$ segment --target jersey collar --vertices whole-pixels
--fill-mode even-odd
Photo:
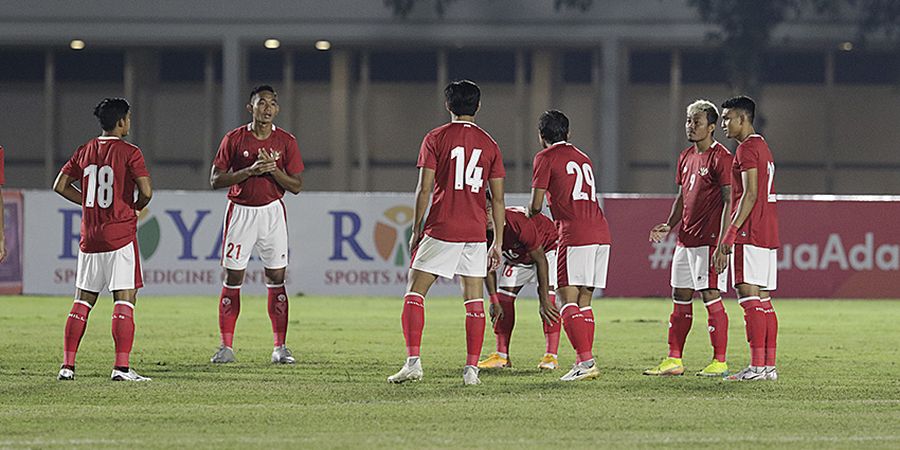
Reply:
[[[102,140],[119,140],[120,138],[116,136],[98,136],[97,139]]]
[[[252,126],[254,124],[251,122],[249,123],[248,123],[246,128],[248,132],[253,130]],[[272,125],[272,131],[276,131],[276,127],[273,123]]]

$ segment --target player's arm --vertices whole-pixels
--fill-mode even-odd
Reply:
[[[559,312],[554,303],[550,301],[549,294],[549,266],[543,246],[539,246],[528,253],[534,262],[537,272],[539,304],[539,313],[543,321],[548,324],[559,321]]]
[[[292,175],[287,173],[276,165],[274,170],[271,173],[274,179],[283,189],[296,195],[301,191],[303,183],[301,172]],[[264,160],[269,160],[274,161],[278,158],[262,149],[260,151],[260,158]]]
[[[74,185],[75,181],[80,181],[68,175],[61,171],[58,175],[54,182],[53,190],[64,198],[77,205],[81,205],[82,199],[82,193]]]
[[[258,159],[253,165],[237,171],[224,171],[214,165],[211,170],[210,179],[210,184],[213,190],[228,187],[242,182],[253,176],[263,175],[275,171],[277,167],[274,159]]]
[[[138,197],[134,205],[135,210],[140,211],[144,209],[149,203],[152,197],[152,186],[150,176],[146,177],[138,177],[134,180],[136,184],[138,193]]]
[[[497,282],[496,271],[492,270],[488,270],[485,279],[485,287],[489,295],[489,315],[492,323],[494,323],[498,320],[502,320],[503,316],[503,312],[499,302],[499,298],[497,294]]]
[[[736,208],[736,213],[727,230],[723,236],[722,241],[725,246],[727,253],[731,253],[731,248],[736,238],[737,232],[749,217],[756,202],[758,195],[757,169],[754,168],[741,172],[741,180],[743,188],[743,192]]]
[[[489,271],[497,270],[500,264],[505,224],[505,212],[504,187],[503,178],[492,178],[488,180],[492,196],[492,216],[494,227],[494,239],[488,253],[489,261]]]
[[[530,218],[539,214],[540,214],[543,208],[543,203],[546,191],[546,189],[536,188],[532,188],[531,199],[527,213],[527,216]]]
[[[413,226],[409,244],[410,252],[414,249],[421,238],[422,228],[426,209],[427,209],[434,184],[435,178],[435,171],[432,169],[421,167],[419,173],[415,196]]]
[[[5,241],[4,218],[4,206],[2,194],[2,190],[0,190],[0,262],[3,262],[6,258],[7,254],[6,252]]]
[[[649,240],[653,242],[660,242],[682,218],[684,205],[683,202],[683,197],[682,188],[679,184],[677,196],[672,205],[668,219],[665,223],[661,223],[653,227],[650,232],[650,236]]]

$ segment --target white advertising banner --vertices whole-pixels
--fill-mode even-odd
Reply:
[[[400,296],[406,287],[409,261],[408,238],[412,221],[413,193],[388,193],[366,194],[340,193],[302,193],[298,196],[286,195],[290,244],[290,259],[286,281],[288,292],[318,295],[369,295]],[[220,266],[222,222],[227,202],[224,191],[204,192],[159,191],[139,219],[138,232],[144,281],[142,293],[150,295],[218,295],[223,278],[223,271]],[[81,214],[80,207],[65,201],[52,191],[25,191],[24,294],[71,295],[74,291]],[[247,270],[243,291],[251,295],[265,293],[264,272],[260,262],[254,256]],[[454,295],[460,293],[457,281],[440,279],[430,291],[438,295]],[[507,195],[507,205],[525,205],[528,195]]]

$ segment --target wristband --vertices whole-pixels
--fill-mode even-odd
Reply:
[[[494,294],[490,294],[489,298],[490,304],[499,304],[500,302],[499,298],[497,293],[492,293]]]
[[[722,240],[722,244],[724,244],[729,247],[734,245],[737,235],[738,231],[738,227],[732,224],[727,230]]]

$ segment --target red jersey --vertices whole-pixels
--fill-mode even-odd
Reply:
[[[0,146],[0,185],[4,185],[5,183],[4,166],[4,150],[2,146]]]
[[[435,170],[435,184],[431,207],[424,226],[424,233],[436,239],[449,242],[486,242],[486,200],[487,180],[506,177],[499,147],[489,134],[471,122],[455,121],[432,130],[424,137],[418,157],[417,167]]]
[[[559,225],[559,242],[571,246],[611,243],[608,224],[599,205],[592,163],[588,156],[567,142],[559,142],[537,153],[534,159],[532,188],[546,189],[547,201],[554,219]]]
[[[678,235],[678,243],[686,247],[717,246],[723,208],[723,201],[720,187],[731,185],[732,156],[728,149],[718,142],[714,142],[711,147],[702,153],[698,153],[695,146],[689,147],[680,154],[676,174],[676,184],[680,186],[684,205]]]
[[[503,250],[503,255],[507,263],[518,265],[529,265],[535,263],[528,253],[539,247],[543,247],[544,252],[556,249],[557,241],[557,230],[553,221],[543,214],[538,214],[529,219],[526,215],[524,208],[511,207],[506,209],[506,225],[504,229]]]
[[[134,208],[135,198],[136,178],[149,177],[141,151],[138,147],[115,137],[102,136],[93,139],[77,149],[61,170],[65,174],[80,181],[82,194],[82,218],[80,248],[82,252],[91,253],[114,251],[134,241],[136,237],[137,214]]]
[[[750,136],[736,148],[733,166],[732,201],[733,218],[737,211],[738,204],[743,193],[742,173],[751,169],[757,169],[757,181],[758,193],[756,201],[749,216],[737,233],[736,244],[747,244],[759,247],[772,249],[780,247],[776,203],[776,195],[774,183],[775,166],[771,152],[764,138],[757,134]]]
[[[225,134],[212,165],[223,172],[236,171],[252,166],[258,159],[259,151],[264,149],[268,152],[280,155],[276,161],[276,165],[289,175],[295,175],[305,170],[295,136],[273,125],[271,135],[266,140],[259,140],[252,134],[252,123],[237,128]],[[271,174],[260,176],[252,176],[240,183],[231,186],[228,193],[228,198],[235,203],[247,206],[262,206],[282,198],[285,191],[275,180]]]

